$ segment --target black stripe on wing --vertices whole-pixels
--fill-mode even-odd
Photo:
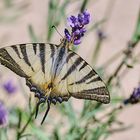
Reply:
[[[108,91],[106,87],[104,86],[102,87],[94,88],[92,89],[84,90],[77,92],[71,93],[70,91],[70,95],[76,98],[81,99],[95,100],[101,102],[101,103],[105,103],[106,104],[110,102],[110,96]]]
[[[66,61],[68,64],[68,61],[76,54],[74,52],[70,51],[68,52],[70,52],[67,57]]]
[[[22,69],[10,55],[7,51],[6,49],[2,48],[0,50],[0,60],[1,64],[12,70],[14,72],[22,77],[28,78],[28,77]]]
[[[99,76],[95,78],[94,78],[85,84],[88,84],[99,81],[103,81],[102,80]]]
[[[63,80],[67,78],[75,69],[76,71],[77,66],[84,60],[80,57],[78,57],[68,70],[67,72],[61,80]]]
[[[86,80],[91,79],[89,78],[93,78],[91,77],[97,74],[92,70],[90,72],[81,79],[77,81],[70,84],[68,85],[79,84],[86,82]]]
[[[41,65],[42,69],[42,72],[45,73],[45,44],[44,43],[40,43],[39,45],[40,55],[39,53]]]
[[[63,60],[66,53],[66,48],[62,46],[59,51],[58,55],[55,62],[56,63],[55,66],[55,75],[56,75],[58,68],[59,70],[62,69],[63,65],[65,64],[65,61]]]
[[[51,53],[52,63],[54,62],[55,49],[56,46],[54,44],[50,44]]]
[[[29,61],[28,56],[26,50],[26,46],[27,48],[26,44],[20,44],[20,49],[23,56],[23,58],[26,64],[30,66],[33,71],[34,71],[33,67],[32,67],[30,62]]]
[[[79,71],[81,71],[84,67],[88,65],[86,61],[85,61],[81,67],[80,67]]]
[[[32,45],[35,55],[37,52],[37,43],[33,43]]]
[[[79,92],[82,92],[80,93],[93,94],[97,94],[98,92],[98,95],[106,95],[107,93],[107,88],[106,90],[105,86],[101,86],[103,87],[92,88],[94,89],[87,89]]]
[[[21,59],[21,58],[20,54],[16,45],[12,45],[11,48],[13,49],[20,59]]]

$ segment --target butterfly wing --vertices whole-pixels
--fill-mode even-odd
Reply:
[[[55,87],[53,92],[54,92],[55,95],[53,96],[60,96],[64,98],[65,96],[67,99],[71,96],[75,97],[76,98],[84,99],[95,100],[104,103],[109,103],[110,99],[109,93],[103,81],[88,63],[78,55],[75,53],[67,49],[67,53],[65,53],[66,57],[63,58],[63,62],[61,62],[60,66],[61,70],[57,73],[55,78],[54,79],[54,83]],[[59,58],[59,54],[57,57]],[[55,63],[58,64],[58,63],[59,62]]]
[[[70,97],[70,95],[68,91],[67,84],[67,78],[66,80],[62,80],[62,78],[67,71],[67,62],[68,48],[62,45],[62,46],[60,45],[57,50],[57,52],[55,52],[55,56],[53,57],[52,58],[56,61],[53,63],[52,72],[52,76],[53,88],[51,93],[51,97],[60,97],[64,100],[67,101]]]
[[[22,44],[6,47],[0,49],[0,63],[10,69],[17,74],[22,77],[26,78],[27,82],[31,84],[29,84],[31,86],[32,84],[36,86],[36,88],[43,90],[45,90],[45,84],[49,81],[51,80],[52,62],[53,64],[51,57],[54,53],[56,48],[58,48],[55,45],[51,44],[37,43],[33,43],[35,44]]]
[[[26,78],[26,83],[32,91],[36,91],[36,89],[41,93],[45,95],[48,91],[48,87],[49,83],[53,83],[53,87],[52,91],[50,95],[52,97],[62,97],[63,100],[68,100],[70,96],[69,97],[69,93],[67,89],[67,80],[60,81],[67,69],[66,61],[68,49],[64,46],[58,46],[53,44],[35,43],[33,44],[22,44],[11,46],[5,47],[0,49],[0,61],[2,65],[4,65],[11,70],[20,76]]]
[[[95,100],[104,103],[109,103],[110,99],[109,93],[104,83],[100,77],[99,76],[87,62],[78,55],[75,53],[71,51],[69,51],[67,63],[67,71],[63,77],[62,76],[62,80],[67,80],[67,84],[68,91],[70,95],[76,98],[84,99]]]

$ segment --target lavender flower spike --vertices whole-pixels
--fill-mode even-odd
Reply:
[[[15,85],[14,86],[12,80],[8,80],[10,81],[5,82],[3,85],[4,90],[9,94],[12,94],[16,92],[17,88]]]
[[[8,120],[8,112],[2,102],[0,102],[0,126],[5,126],[7,124]]]
[[[64,32],[65,34],[65,38],[66,38],[68,42],[73,43],[75,45],[79,45],[81,42],[81,37],[83,37],[85,32],[86,32],[85,25],[87,25],[90,21],[90,15],[87,11],[83,11],[85,12],[78,14],[78,16],[73,16],[73,15],[68,18],[68,23],[71,28],[71,34],[66,28]]]
[[[139,102],[140,102],[140,87],[136,88],[135,88],[133,92],[128,99],[124,100],[124,104],[126,105],[127,104],[135,104]]]

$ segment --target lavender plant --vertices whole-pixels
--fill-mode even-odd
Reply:
[[[14,94],[16,92],[17,88],[17,86],[12,83],[12,80],[10,80],[6,81],[4,84],[3,82],[3,86],[2,84],[4,90],[9,94]]]
[[[81,42],[81,37],[83,37],[85,32],[86,32],[86,30],[84,26],[89,23],[90,19],[90,14],[86,11],[82,12],[84,13],[78,14],[78,17],[72,16],[68,18],[68,21],[69,25],[72,29],[71,33],[69,33],[68,29],[64,29],[66,30],[64,31],[66,39],[70,42],[73,42],[74,45],[79,45]]]
[[[0,102],[0,126],[3,127],[7,125],[8,121],[8,112],[6,108],[2,102]]]

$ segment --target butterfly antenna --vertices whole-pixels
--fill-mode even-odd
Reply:
[[[48,100],[47,99],[48,107],[42,120],[41,125],[42,125],[50,109],[50,106],[51,102],[52,101]]]
[[[61,37],[64,38],[58,30],[56,26],[54,25],[51,27],[54,28]]]

